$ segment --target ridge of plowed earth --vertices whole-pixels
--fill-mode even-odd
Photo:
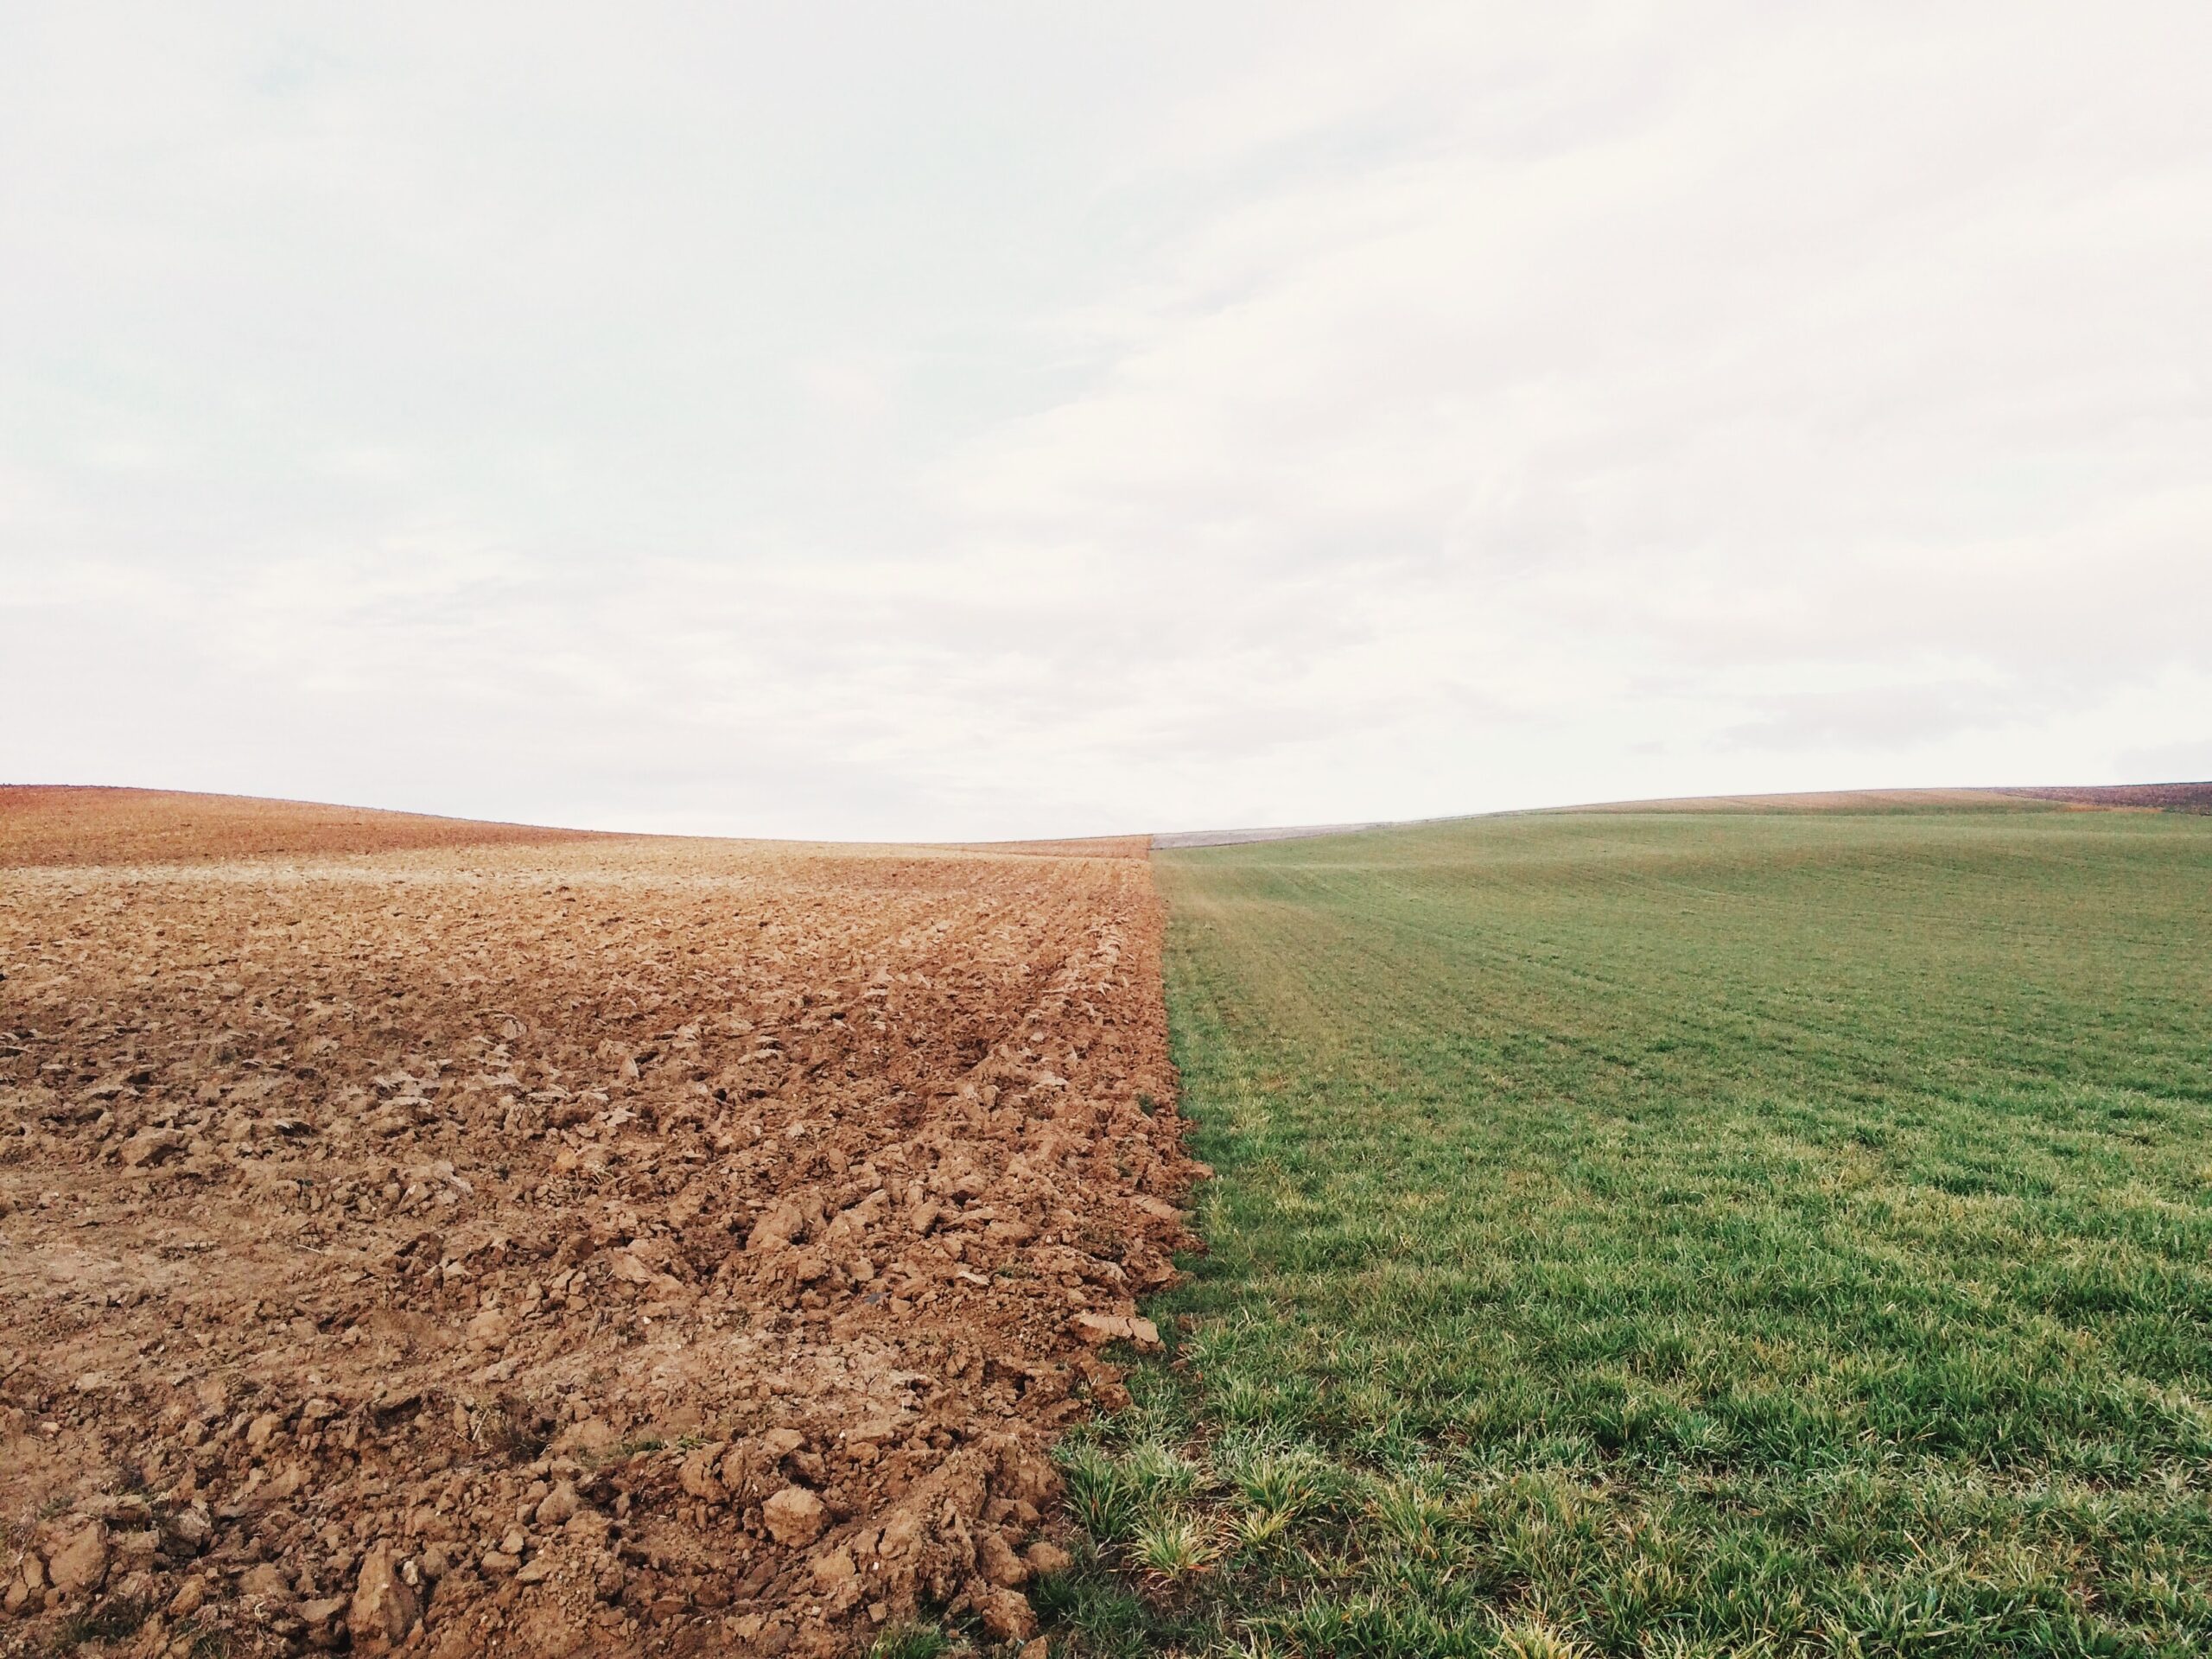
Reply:
[[[1056,1478],[1043,1451],[1060,1425],[1125,1395],[1100,1344],[1149,1337],[1134,1296],[1170,1282],[1190,1177],[1165,1046],[1160,906],[1144,861],[606,837],[372,852],[347,855],[0,868],[0,1649],[31,1652],[92,1636],[121,1655],[409,1649],[440,1654],[844,1653],[909,1617],[950,1617],[1012,1643],[1034,1628],[1024,1581],[1058,1567]]]

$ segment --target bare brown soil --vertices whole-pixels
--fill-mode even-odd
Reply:
[[[11,810],[0,922],[0,1650],[30,1652],[86,1637],[119,1655],[409,1649],[439,1654],[841,1653],[920,1611],[973,1620],[1011,1650],[1035,1630],[1027,1586],[1058,1564],[1050,1436],[1070,1418],[1123,1398],[1106,1344],[1154,1339],[1133,1299],[1171,1280],[1189,1179],[1164,1039],[1159,905],[1141,860],[597,837],[419,845],[415,821],[359,813],[340,823],[110,794],[39,805],[83,858],[60,864]],[[178,819],[215,823],[218,838],[284,855],[203,859]],[[155,847],[179,862],[104,863]]]
[[[1152,838],[1145,834],[1135,836],[967,844],[956,850],[1047,856],[1105,857],[1143,859],[1148,856]]]
[[[272,855],[347,855],[427,848],[547,843],[591,838],[589,833],[296,802],[137,789],[0,785],[0,867],[195,862]]]

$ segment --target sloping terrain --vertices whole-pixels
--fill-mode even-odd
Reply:
[[[1921,812],[1969,810],[2021,811],[2037,810],[2032,791],[1971,788],[1929,788],[1926,789],[1876,789],[1684,798],[1584,804],[1557,810],[1573,812],[1816,813]]]
[[[1066,1421],[1126,1399],[1102,1344],[1154,1339],[1134,1299],[1171,1281],[1187,1182],[1160,1000],[1160,913],[1142,860],[594,837],[420,845],[416,822],[365,814],[238,832],[270,857],[198,858],[192,833],[132,796],[43,805],[80,856],[66,864],[19,828],[0,886],[0,1650],[30,1652],[91,1637],[124,1654],[412,1649],[437,1653],[849,1652],[910,1616],[950,1617],[1013,1642],[1032,1632],[1031,1581],[1058,1566],[1049,1438]],[[92,864],[155,847],[175,862]]]
[[[1382,827],[1376,823],[1349,823],[1331,824],[1156,833],[1149,839],[1152,848],[1161,850],[1185,849],[1331,836]]]
[[[1693,797],[1589,804],[1541,810],[1617,813],[1879,813],[1952,811],[1967,810],[2022,811],[2055,805],[2103,809],[2212,812],[2212,782],[2123,785],[1869,789],[1766,794]],[[1148,839],[1152,850],[1174,851],[1340,836],[1386,828],[1403,829],[1468,822],[1462,817],[1385,823],[1379,822],[1156,833]]]
[[[2149,785],[2018,787],[2001,791],[2009,795],[2074,805],[2101,808],[2212,812],[2212,782],[2152,784]]]
[[[0,785],[0,867],[195,862],[272,855],[340,855],[418,849],[549,843],[594,838],[585,832],[289,801],[124,788]]]
[[[1961,810],[2028,810],[2054,805],[2113,810],[2212,811],[2212,783],[2171,783],[2122,785],[2024,786],[1850,790],[1778,794],[1699,797],[1597,804],[1556,810],[1582,812],[1919,812]]]

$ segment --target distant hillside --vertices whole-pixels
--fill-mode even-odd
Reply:
[[[182,863],[273,855],[333,855],[498,843],[538,843],[580,839],[591,832],[508,824],[328,804],[188,792],[98,786],[0,785],[0,867]]]
[[[2005,790],[2005,794],[2063,804],[2104,808],[2167,810],[2201,813],[2212,812],[2212,782],[2120,785],[2028,787]]]
[[[1155,833],[1150,839],[1154,849],[1190,849],[1316,837],[1389,827],[1382,821],[1333,824]]]
[[[1592,804],[1554,810],[1586,812],[1900,812],[1963,810],[2031,810],[2055,805],[2113,810],[2168,810],[2212,813],[2212,782],[2150,785],[1862,790],[1686,798]]]

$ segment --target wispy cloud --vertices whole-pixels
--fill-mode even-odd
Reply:
[[[61,10],[0,27],[0,616],[3,774],[263,790],[518,817],[759,833],[947,836],[1392,815],[1713,789],[2121,776],[2211,743],[2212,454],[2212,128],[2194,68],[2212,54],[2212,13],[1989,3],[1910,8],[1125,8],[1080,20],[941,8],[858,33],[823,16],[724,14],[225,9],[211,21]]]

